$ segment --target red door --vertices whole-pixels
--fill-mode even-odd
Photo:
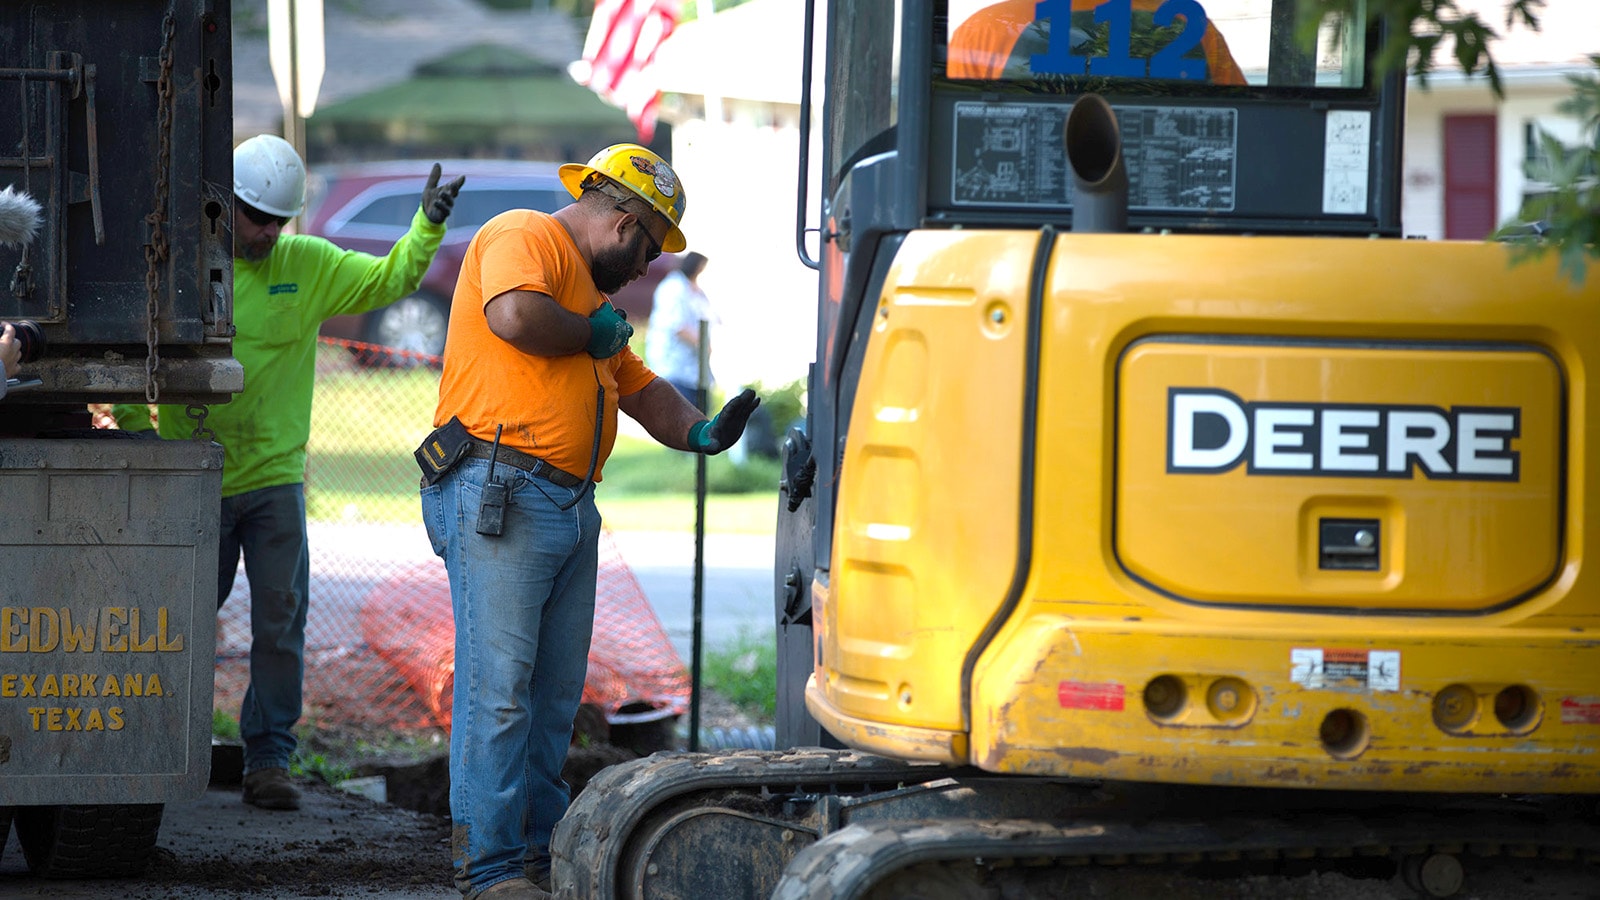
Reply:
[[[1449,115],[1444,118],[1444,189],[1445,237],[1449,239],[1480,240],[1488,236],[1497,225],[1496,195],[1496,118],[1492,115]]]

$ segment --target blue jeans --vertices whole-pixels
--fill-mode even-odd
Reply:
[[[309,603],[309,568],[304,491],[302,483],[265,488],[222,498],[218,568],[218,608],[222,606],[233,586],[241,551],[250,588],[251,617],[250,682],[243,699],[240,720],[245,772],[287,767],[298,743],[292,729],[301,717],[305,630]]]
[[[488,461],[469,458],[421,494],[422,513],[433,549],[444,560],[449,577],[455,625],[455,664],[450,754],[452,847],[457,888],[470,895],[523,873],[524,864],[547,853],[553,827],[569,806],[570,792],[561,775],[585,681],[594,614],[600,518],[590,489],[567,511],[557,507],[572,501],[579,488],[563,488],[505,465],[496,465],[495,477],[509,487],[502,536],[486,537],[475,532]]]

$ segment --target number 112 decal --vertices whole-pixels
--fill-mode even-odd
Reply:
[[[1031,56],[1031,67],[1034,75],[1093,75],[1110,77],[1205,81],[1208,76],[1207,59],[1184,57],[1199,46],[1208,26],[1207,14],[1197,0],[1166,0],[1153,12],[1153,22],[1156,28],[1170,28],[1181,15],[1181,29],[1171,41],[1149,56],[1146,71],[1146,59],[1133,55],[1134,29],[1133,0],[1109,0],[1093,9],[1093,21],[1096,26],[1107,26],[1104,55],[1088,56],[1096,37],[1072,26],[1072,0],[1042,0],[1036,4],[1036,20],[1050,20],[1049,42],[1045,52]]]

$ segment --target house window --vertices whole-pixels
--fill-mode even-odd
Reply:
[[[1523,186],[1519,219],[1525,222],[1533,222],[1549,218],[1552,213],[1551,197],[1554,187],[1548,179],[1552,161],[1544,139],[1547,135],[1569,151],[1581,147],[1580,125],[1576,120],[1560,118],[1529,119],[1523,123],[1525,181]],[[1581,175],[1593,180],[1597,174],[1594,155],[1590,153],[1585,161]],[[1590,137],[1588,147],[1600,146],[1600,130]]]

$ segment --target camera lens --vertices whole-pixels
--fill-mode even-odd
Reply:
[[[20,364],[27,364],[38,360],[44,353],[46,346],[45,338],[41,329],[37,323],[27,320],[20,320],[12,323],[20,352]]]

